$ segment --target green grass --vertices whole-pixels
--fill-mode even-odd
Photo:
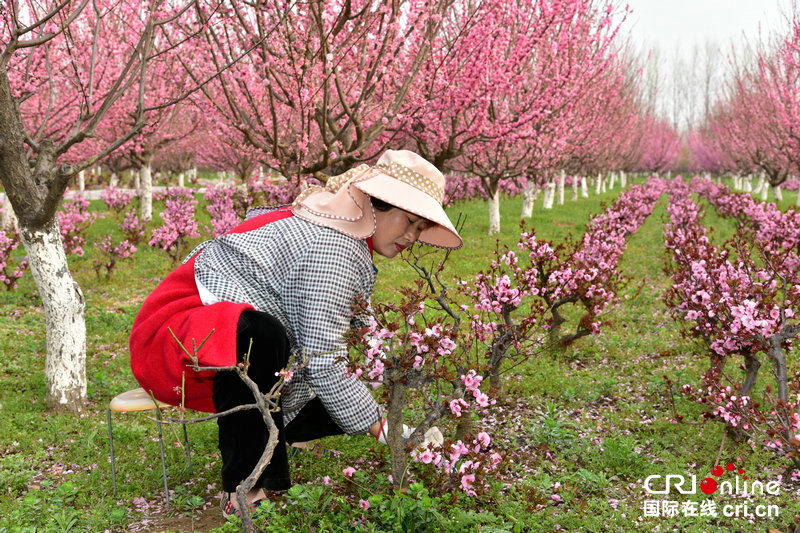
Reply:
[[[359,524],[366,530],[387,531],[481,531],[763,531],[769,527],[789,532],[798,513],[798,484],[783,484],[780,497],[757,497],[755,501],[780,506],[778,520],[695,517],[644,518],[642,481],[651,474],[697,474],[698,481],[707,475],[717,458],[743,465],[752,478],[766,481],[788,476],[785,462],[756,447],[724,441],[720,424],[676,424],[663,392],[666,376],[676,384],[697,383],[708,362],[703,347],[683,336],[660,299],[669,282],[663,273],[665,253],[662,232],[667,197],[663,197],[641,229],[630,238],[619,268],[630,280],[620,293],[620,305],[605,315],[601,335],[581,339],[564,350],[530,359],[507,376],[506,391],[488,415],[475,421],[492,434],[505,462],[485,494],[473,499],[450,487],[429,468],[413,467],[414,485],[408,496],[392,495],[388,481],[387,449],[364,437],[330,437],[322,445],[343,451],[342,457],[318,459],[300,455],[293,468],[295,488],[275,504],[270,530],[351,531]],[[0,531],[237,531],[231,524],[223,526],[215,497],[220,489],[216,426],[212,421],[189,427],[194,473],[188,471],[178,428],[167,428],[167,459],[170,487],[176,490],[170,512],[164,510],[156,425],[146,414],[114,415],[118,494],[112,495],[106,407],[112,396],[137,385],[130,372],[127,345],[131,324],[144,298],[172,268],[164,253],[142,245],[131,261],[123,261],[111,281],[98,280],[92,268],[95,250],[89,247],[86,257],[69,259],[72,273],[86,298],[88,404],[81,416],[45,412],[44,356],[46,348],[42,306],[29,273],[15,291],[0,293]],[[519,233],[520,197],[502,200],[502,233],[489,238],[487,206],[481,201],[462,202],[447,210],[453,218],[461,211],[466,218],[463,249],[454,253],[446,274],[467,277],[483,267],[499,238],[501,245],[515,246]],[[615,199],[619,189],[581,200],[543,211],[540,197],[529,223],[540,238],[560,240],[570,233],[579,238],[589,218]],[[406,264],[377,257],[379,275],[373,299],[395,298],[396,289],[414,278]],[[119,231],[110,214],[90,228],[89,243]],[[688,421],[697,422],[701,407],[676,397],[676,408]],[[707,225],[714,228],[715,241],[733,230],[708,208]],[[342,468],[356,466],[356,485],[343,478]],[[358,508],[360,498],[371,502],[368,512]],[[794,205],[793,193],[786,193],[785,202]],[[201,226],[208,224],[207,215],[200,211]],[[92,207],[103,213],[100,202]]]

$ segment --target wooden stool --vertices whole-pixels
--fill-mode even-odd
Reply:
[[[169,506],[169,492],[167,478],[160,409],[174,406],[157,400],[155,402],[143,388],[138,388],[119,394],[111,400],[107,412],[107,416],[109,432],[110,454],[112,469],[112,480],[114,493],[116,497],[115,457],[114,453],[112,419],[111,412],[132,412],[156,410],[162,470],[165,492],[167,510]],[[186,451],[190,473],[193,473],[186,425],[184,422],[183,429]]]

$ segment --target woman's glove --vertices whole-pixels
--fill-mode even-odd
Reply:
[[[388,420],[383,418],[377,439],[381,444],[387,444],[388,428]],[[403,431],[402,436],[406,439],[410,437],[413,432],[413,429],[408,427],[407,425],[403,424]]]

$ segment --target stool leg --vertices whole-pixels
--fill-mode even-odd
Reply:
[[[193,474],[192,462],[191,457],[189,444],[188,435],[185,423],[182,423],[185,442],[186,452],[190,474],[194,475]]]
[[[169,493],[166,470],[165,461],[165,456],[162,430],[160,410],[156,408],[158,430],[159,438],[160,449],[162,468],[162,473],[164,482],[166,503],[166,509],[169,510]]]
[[[116,498],[117,492],[115,470],[115,459],[113,441],[112,418],[111,414],[111,410],[109,407],[107,410],[107,420],[109,432],[110,456],[111,461],[112,475],[113,493]]]

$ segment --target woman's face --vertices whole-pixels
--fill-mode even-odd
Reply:
[[[433,223],[424,218],[399,208],[395,207],[387,211],[381,211],[375,210],[376,228],[373,237],[373,251],[388,258],[394,257],[417,241],[421,232]]]

